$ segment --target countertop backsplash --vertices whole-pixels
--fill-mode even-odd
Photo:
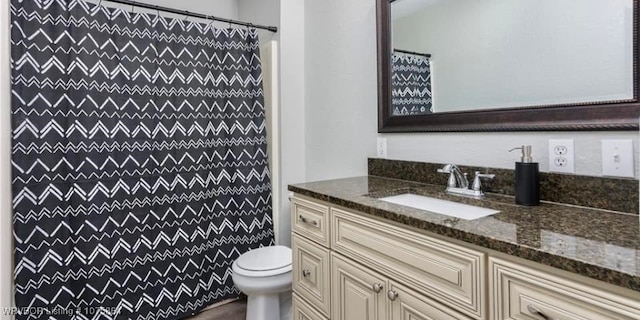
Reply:
[[[589,207],[635,214],[639,214],[639,184],[637,179],[586,176],[540,172],[540,199],[544,201]],[[436,172],[446,164],[407,161],[386,159],[368,158],[368,174],[370,175],[418,182],[446,186],[448,175]],[[465,166],[459,165],[460,169],[471,177],[475,171],[494,174],[497,176],[492,180],[483,181],[483,191],[488,192],[513,196],[515,194],[514,187],[514,170],[482,167]]]

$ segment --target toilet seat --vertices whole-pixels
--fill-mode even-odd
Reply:
[[[243,254],[233,263],[232,268],[233,272],[248,277],[263,277],[279,275],[292,271],[292,252],[290,248],[283,246],[269,246],[252,250]]]

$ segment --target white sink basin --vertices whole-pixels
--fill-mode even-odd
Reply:
[[[392,203],[424,210],[458,218],[468,220],[472,220],[498,213],[499,211],[491,209],[449,201],[429,197],[408,193],[394,196],[379,198],[379,200]]]

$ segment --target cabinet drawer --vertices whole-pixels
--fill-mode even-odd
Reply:
[[[296,294],[294,292],[293,297],[293,315],[292,320],[326,320],[326,318],[316,311],[311,307],[303,300]]]
[[[483,318],[485,313],[484,306],[484,285],[483,281],[485,254],[446,242],[429,236],[338,209],[332,208],[332,232],[331,245],[334,250],[403,283],[408,284],[419,291],[451,308],[458,310],[473,318]]]
[[[292,230],[327,247],[329,246],[329,228],[328,224],[329,214],[329,207],[324,205],[298,198],[293,197],[291,207]]]
[[[325,315],[329,317],[330,311],[330,254],[328,250],[294,233],[292,240],[293,262],[293,290],[300,296],[305,299]]]
[[[640,302],[617,295],[567,279],[492,257],[489,262],[491,287],[490,291],[491,299],[491,319],[531,320],[536,319],[588,320],[623,319],[640,319]]]
[[[403,320],[407,319],[416,320],[428,320],[432,319],[443,320],[469,320],[470,318],[440,304],[435,302],[428,298],[400,284],[390,281],[390,290],[396,294],[396,298],[391,302],[391,320]]]

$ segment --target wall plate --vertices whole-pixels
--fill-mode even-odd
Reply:
[[[625,177],[635,177],[634,163],[633,146],[632,140],[622,139],[624,140],[602,140],[602,170],[604,176]]]
[[[549,161],[548,166],[550,172],[571,173],[575,173],[574,141],[572,139],[550,139],[549,142]]]
[[[377,140],[377,157],[382,158],[387,158],[387,139],[385,138],[378,137]]]

